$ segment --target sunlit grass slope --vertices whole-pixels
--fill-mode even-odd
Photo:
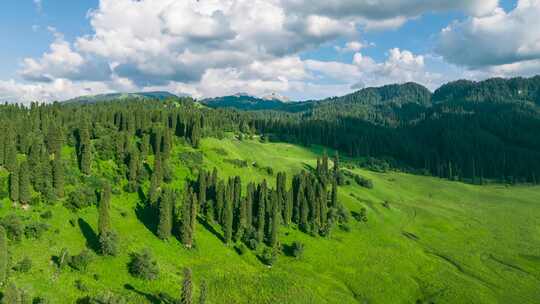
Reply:
[[[226,247],[217,236],[198,224],[196,232],[196,249],[188,251],[175,239],[165,242],[158,239],[138,218],[135,211],[139,198],[137,194],[114,195],[112,203],[112,223],[120,238],[120,253],[118,257],[96,257],[86,272],[80,272],[67,268],[59,272],[50,259],[66,247],[72,255],[78,253],[94,238],[97,224],[97,209],[92,207],[73,214],[61,205],[36,207],[26,211],[15,208],[6,200],[1,203],[0,216],[15,212],[29,219],[45,221],[53,227],[39,240],[24,240],[18,244],[10,243],[12,264],[27,256],[34,262],[30,273],[10,273],[11,280],[35,296],[44,296],[54,303],[74,303],[78,297],[101,293],[108,290],[128,296],[133,303],[159,303],[160,292],[179,298],[183,267],[189,266],[193,270],[196,295],[203,279],[208,283],[209,303],[540,303],[540,188],[524,186],[508,187],[498,185],[475,186],[428,177],[397,173],[380,174],[354,168],[355,173],[374,180],[374,189],[361,188],[353,183],[340,188],[339,199],[351,212],[367,207],[368,223],[360,223],[351,218],[349,233],[336,228],[328,238],[309,236],[293,228],[281,230],[281,242],[288,245],[297,240],[305,244],[305,253],[300,260],[282,254],[272,268],[264,266],[252,251],[241,256],[231,247]],[[280,143],[261,143],[257,140],[229,140],[204,139],[201,148],[206,169],[218,168],[221,176],[241,175],[243,185],[266,178],[274,184],[274,178],[263,168],[272,167],[275,173],[286,170],[289,177],[303,169],[314,166],[321,150]],[[160,278],[150,282],[132,278],[126,269],[130,253],[143,248],[150,248],[160,266]],[[181,190],[185,178],[192,175],[179,158],[192,148],[178,145],[172,158],[176,176],[173,185]],[[39,213],[51,209],[54,216],[48,220],[39,219]],[[75,280],[81,280],[88,288],[88,292],[82,292],[75,287]],[[248,165],[243,169],[226,160],[246,160]]]

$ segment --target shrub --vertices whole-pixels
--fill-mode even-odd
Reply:
[[[278,254],[276,250],[272,248],[268,248],[267,246],[259,256],[260,260],[266,265],[271,266],[276,262]]]
[[[49,210],[46,211],[41,214],[40,213],[40,217],[44,219],[48,219],[52,218],[52,212]]]
[[[0,220],[0,225],[2,225],[6,231],[7,236],[10,240],[15,241],[20,241],[24,232],[24,227],[20,218],[20,217],[14,214],[11,214],[7,216]]]
[[[27,239],[40,239],[44,232],[45,232],[49,229],[49,225],[43,223],[35,222],[26,226],[24,230],[24,233]]]
[[[68,209],[74,212],[87,207],[93,205],[97,203],[97,198],[95,188],[90,187],[85,185],[82,189],[74,191],[69,194],[67,199],[64,203],[64,206]]]
[[[84,292],[88,292],[89,290],[88,286],[81,280],[79,279],[75,281],[75,287],[80,291]]]
[[[242,243],[239,244],[234,247],[238,254],[240,255],[244,255],[248,250],[248,248]]]
[[[224,159],[224,162],[229,163],[235,166],[235,167],[242,168],[246,168],[248,166],[248,162],[246,160],[234,159]]]
[[[116,233],[115,233],[111,231],[111,232],[104,233],[99,235],[99,244],[100,252],[102,255],[106,255],[115,256],[117,253],[117,237]]]
[[[303,256],[304,250],[305,247],[303,243],[296,241],[292,243],[292,255],[297,258],[301,258]]]
[[[355,219],[356,220],[360,222],[367,222],[367,211],[365,207],[362,207],[359,212],[353,212],[352,214]]]
[[[73,268],[80,271],[85,271],[93,259],[93,257],[90,251],[86,249],[84,249],[80,254],[76,255],[70,257],[69,260],[68,264]]]
[[[128,266],[130,274],[131,274],[135,277],[147,280],[152,280],[157,278],[159,273],[159,268],[156,261],[153,258],[149,250],[145,249],[140,253],[131,253],[131,260]]]
[[[30,258],[26,257],[25,257],[14,266],[13,269],[14,270],[18,272],[25,273],[29,271],[32,267],[32,262]]]

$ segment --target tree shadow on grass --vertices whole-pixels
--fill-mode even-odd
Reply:
[[[124,284],[125,289],[133,292],[146,298],[146,299],[149,303],[156,304],[176,304],[177,302],[176,300],[167,294],[163,293],[156,295],[148,293],[138,290],[133,286],[129,284]]]
[[[285,256],[292,257],[294,257],[294,248],[292,244],[282,244],[282,252],[283,252]]]
[[[225,240],[222,234],[217,231],[208,221],[200,217],[197,218],[197,219],[200,224],[204,226],[204,228],[213,234],[220,240],[223,242],[225,242]]]
[[[87,244],[87,247],[95,252],[99,252],[99,240],[97,235],[92,228],[84,219],[80,218],[78,220],[78,224],[81,231],[86,240]]]
[[[157,227],[158,223],[157,222],[158,215],[154,207],[147,203],[143,202],[139,202],[135,209],[135,213],[139,221],[141,221],[147,229],[155,235],[156,235]]]

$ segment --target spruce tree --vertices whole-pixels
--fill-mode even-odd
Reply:
[[[264,236],[266,219],[266,209],[267,191],[266,180],[263,180],[262,184],[259,185],[257,199],[257,239],[260,243],[264,240]]]
[[[19,170],[17,169],[10,173],[9,183],[10,189],[10,199],[14,202],[18,202],[19,200],[19,174]]]
[[[0,224],[0,286],[2,286],[5,281],[7,276],[8,266],[8,251],[7,247],[8,245],[7,241],[7,237],[5,229]]]
[[[202,170],[199,172],[198,181],[198,201],[200,205],[201,210],[204,212],[206,209],[206,202],[207,182],[207,175],[206,171]]]
[[[180,233],[181,231],[181,238],[182,242],[186,248],[191,248],[193,244],[193,240],[194,234],[196,217],[197,209],[197,198],[190,187],[188,187],[184,194],[184,198],[182,214],[182,219]]]
[[[31,198],[31,194],[30,171],[27,161],[23,161],[25,162],[21,163],[19,174],[19,199],[21,203],[26,204],[30,202]]]
[[[231,199],[233,195],[226,195],[226,197],[224,201],[223,220],[223,224],[224,240],[227,245],[231,242],[233,231],[233,203]]]
[[[272,199],[272,213],[270,227],[269,246],[273,248],[276,248],[278,244],[278,237],[280,221],[280,209],[278,199],[278,193],[274,191],[273,190]]]
[[[337,208],[338,206],[338,201],[337,203],[338,195],[338,191],[337,182],[335,179],[332,183],[331,200],[330,208]]]
[[[200,290],[199,300],[198,303],[201,304],[206,304],[207,294],[207,285],[206,281],[203,280],[201,283]]]
[[[129,154],[128,171],[128,191],[131,192],[135,192],[137,188],[137,183],[139,164],[139,156],[138,151],[137,149],[133,147],[130,152]]]
[[[246,228],[251,228],[253,225],[253,207],[254,195],[255,187],[254,183],[249,183],[247,187],[246,200]]]
[[[89,133],[88,126],[86,122],[84,122],[79,130],[79,155],[80,169],[82,173],[88,175],[91,173],[92,155],[92,146]]]
[[[173,194],[170,189],[165,189],[163,192],[159,201],[159,221],[158,225],[157,232],[158,237],[164,240],[168,239],[170,237],[172,229],[172,208]]]
[[[216,207],[215,209],[216,219],[222,226],[223,224],[223,210],[225,195],[225,188],[224,183],[223,181],[219,181],[216,190]]]
[[[193,288],[192,283],[192,272],[190,268],[185,268],[184,271],[184,276],[182,286],[182,291],[180,303],[183,304],[192,304],[193,302],[192,297],[193,299],[192,290]]]
[[[111,188],[109,184],[105,183],[102,191],[100,201],[98,207],[98,237],[100,248],[99,247],[101,255],[109,255],[113,256],[117,254],[117,239],[116,235],[111,226],[110,213]]]
[[[52,165],[53,169],[53,185],[55,193],[58,198],[62,198],[64,195],[64,169],[63,162],[61,157],[61,153],[57,153],[54,157]]]
[[[18,170],[17,159],[17,152],[15,143],[14,141],[12,142],[8,142],[8,145],[4,148],[6,149],[5,156],[5,164],[6,170],[7,168],[9,172],[15,172],[13,171]]]

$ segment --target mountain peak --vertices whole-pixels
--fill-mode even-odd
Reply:
[[[287,97],[278,93],[274,92],[273,92],[270,94],[266,95],[262,97],[261,98],[261,99],[268,100],[274,100],[284,102],[290,102],[290,99]]]

